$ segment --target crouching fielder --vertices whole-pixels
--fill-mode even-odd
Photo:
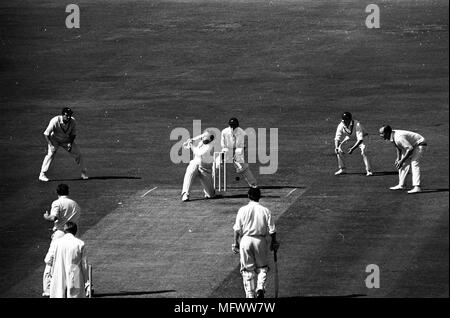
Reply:
[[[194,157],[190,162],[185,173],[182,191],[182,201],[188,201],[191,187],[195,179],[198,177],[203,187],[205,198],[211,198],[215,196],[215,192],[212,177],[212,166],[213,158],[212,160],[214,149],[212,143],[215,136],[208,131],[206,129],[203,134],[194,139],[190,139],[185,143],[185,147],[192,150]],[[197,138],[201,139],[197,145],[193,145]]]
[[[270,246],[270,250],[278,250],[279,244],[276,240],[275,224],[272,218],[270,210],[258,203],[261,196],[259,188],[250,188],[248,192],[248,197],[250,201],[247,205],[240,208],[237,214],[235,225],[233,226],[235,243],[231,245],[233,253],[240,253],[240,266],[246,298],[264,298],[266,278],[269,268],[268,263],[269,245],[268,240],[271,236]]]
[[[229,127],[222,130],[221,135],[221,143],[222,151],[225,152],[225,162],[233,162],[237,174],[244,177],[244,178],[250,187],[257,187],[257,182],[249,167],[248,163],[245,162],[244,154],[245,140],[245,131],[239,127],[238,119],[234,117],[229,120]],[[219,163],[215,166],[219,167]]]
[[[346,174],[346,166],[344,160],[344,153],[341,147],[346,142],[354,142],[354,145],[348,150],[348,154],[352,154],[355,149],[359,147],[361,151],[361,155],[366,169],[366,176],[372,176],[373,174],[369,158],[368,159],[366,145],[364,140],[368,134],[365,132],[363,127],[359,121],[352,119],[352,114],[349,112],[344,112],[342,115],[342,120],[339,124],[336,131],[335,140],[335,152],[337,156],[338,163],[339,169],[335,174],[336,175]]]

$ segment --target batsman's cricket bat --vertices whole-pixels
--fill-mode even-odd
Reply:
[[[88,275],[89,285],[88,290],[89,298],[92,298],[92,265],[88,265]]]
[[[274,250],[274,286],[275,298],[278,298],[279,284],[278,270],[277,261],[277,252],[278,251]]]

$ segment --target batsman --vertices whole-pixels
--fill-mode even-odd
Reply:
[[[215,191],[212,178],[212,164],[213,160],[212,158],[214,150],[212,143],[214,139],[214,135],[206,129],[203,134],[188,140],[184,143],[184,147],[192,150],[194,157],[190,162],[186,170],[182,190],[182,202],[189,201],[190,190],[195,179],[198,177],[203,187],[204,195],[205,198],[211,198],[215,197]]]
[[[279,243],[276,238],[276,228],[270,210],[259,203],[261,196],[260,188],[250,188],[248,192],[249,203],[239,209],[233,229],[234,231],[234,242],[232,246],[233,253],[240,254],[240,270],[242,277],[246,298],[264,298],[267,273],[269,269],[269,260],[268,262],[269,249],[275,253],[279,247]],[[275,293],[277,296],[277,285]]]

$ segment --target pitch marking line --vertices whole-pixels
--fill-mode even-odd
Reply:
[[[292,190],[286,195],[286,197],[290,196],[293,192],[297,190],[297,188],[296,188]]]
[[[145,197],[147,194],[158,188],[159,187],[155,187],[151,189],[147,191],[147,192],[142,195],[141,194],[141,198]]]

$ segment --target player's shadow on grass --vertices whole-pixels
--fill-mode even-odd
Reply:
[[[380,172],[373,172],[373,175],[369,177],[383,176],[392,175],[398,175],[398,171],[382,171]],[[344,174],[338,176],[345,177],[345,175],[353,175],[366,176],[366,173],[358,172],[347,172]]]
[[[417,193],[413,193],[417,195],[418,194],[434,193],[441,192],[449,192],[449,189],[447,188],[441,188],[437,189],[422,189],[422,191]]]
[[[92,177],[88,177],[90,178],[85,180],[80,178],[66,179],[53,179],[50,181],[59,181],[57,182],[66,181],[80,181],[99,180],[104,180],[123,179],[142,179],[141,177],[127,176],[96,176]]]
[[[207,201],[218,200],[234,198],[248,198],[248,194],[246,193],[240,193],[242,194],[226,195],[219,194],[212,198],[197,198],[189,199],[188,203],[189,202],[198,201]],[[281,196],[269,195],[262,195],[261,198],[277,198],[277,199],[281,198]]]
[[[398,171],[382,171],[378,172],[373,172],[373,175],[371,176],[379,176],[394,175],[398,175]]]
[[[271,186],[258,186],[258,188],[262,190],[267,189],[296,189],[294,188],[303,189],[307,188],[304,186],[302,186],[284,185],[275,185]],[[236,189],[248,189],[251,187],[247,186],[230,186],[227,188],[231,190]]]
[[[132,296],[145,295],[158,294],[176,292],[176,290],[161,290],[159,291],[121,291],[117,293],[101,293],[99,294],[95,293],[93,294],[94,298],[104,297],[123,296]]]

